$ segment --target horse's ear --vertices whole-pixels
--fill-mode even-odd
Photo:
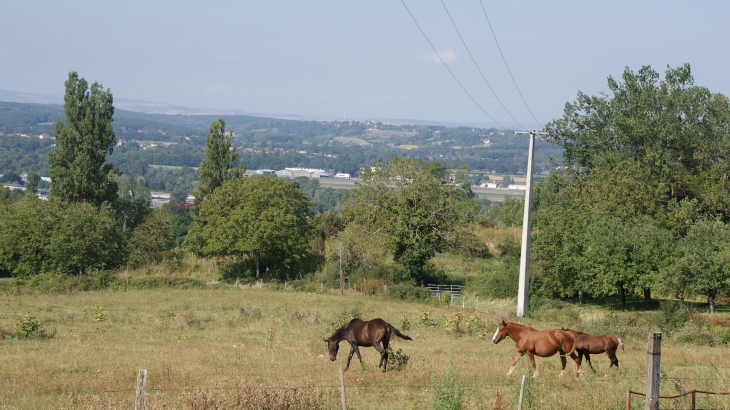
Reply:
[[[506,323],[503,319],[501,323],[501,324],[505,326],[506,326]]]
[[[323,341],[328,343],[329,342],[328,339],[323,339]]]

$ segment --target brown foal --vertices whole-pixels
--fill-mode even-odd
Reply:
[[[365,321],[356,318],[342,326],[331,336],[324,340],[328,345],[328,349],[331,361],[335,361],[339,347],[339,341],[346,340],[351,346],[346,366],[344,370],[347,371],[354,352],[362,364],[362,361],[358,346],[366,347],[371,346],[375,348],[381,355],[379,366],[384,373],[386,371],[388,356],[387,350],[390,338],[392,334],[397,336],[406,340],[412,340],[411,338],[403,334],[392,325],[379,318]]]

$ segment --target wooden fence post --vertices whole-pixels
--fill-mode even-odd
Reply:
[[[631,390],[627,390],[626,392],[625,403],[625,410],[631,410]]]
[[[342,410],[346,410],[346,397],[345,392],[344,375],[344,371],[341,367],[340,370],[340,374],[341,394]]]
[[[522,410],[523,406],[523,396],[524,392],[525,380],[526,376],[524,374],[522,377],[520,391],[518,406],[518,410]]]
[[[653,332],[649,337],[648,341],[647,362],[646,387],[645,410],[656,410],[660,407],[658,406],[659,390],[660,363],[661,347],[661,332]]]
[[[137,377],[136,394],[134,410],[144,410],[146,406],[146,389],[147,369],[139,369]]]

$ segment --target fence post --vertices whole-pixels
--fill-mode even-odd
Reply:
[[[139,369],[137,377],[136,394],[134,410],[144,410],[146,406],[146,387],[147,369]]]
[[[462,296],[462,310],[466,309],[465,308],[465,296]]]
[[[658,410],[660,365],[661,345],[661,332],[653,332],[649,337],[648,343],[647,360],[646,391],[646,396],[644,410]]]
[[[475,311],[478,311],[478,296],[476,296],[475,307]]]
[[[625,403],[625,410],[631,410],[631,390],[627,390],[626,392]]]
[[[344,371],[341,367],[340,370],[340,380],[341,394],[342,410],[346,410],[346,397],[345,392],[344,375]]]
[[[692,390],[691,393],[691,405],[690,409],[693,410],[697,409],[696,408],[696,390]]]
[[[522,376],[520,391],[518,406],[518,410],[522,410],[523,406],[522,407],[523,401],[523,397],[525,382],[525,375]]]

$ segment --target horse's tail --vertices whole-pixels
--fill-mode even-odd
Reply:
[[[624,350],[624,345],[623,341],[619,338],[617,338],[618,342],[618,345],[621,349],[623,353]]]
[[[412,340],[410,341],[414,340],[408,336],[401,333],[400,331],[390,324],[387,324],[391,332],[392,333],[401,338],[405,340]]]

